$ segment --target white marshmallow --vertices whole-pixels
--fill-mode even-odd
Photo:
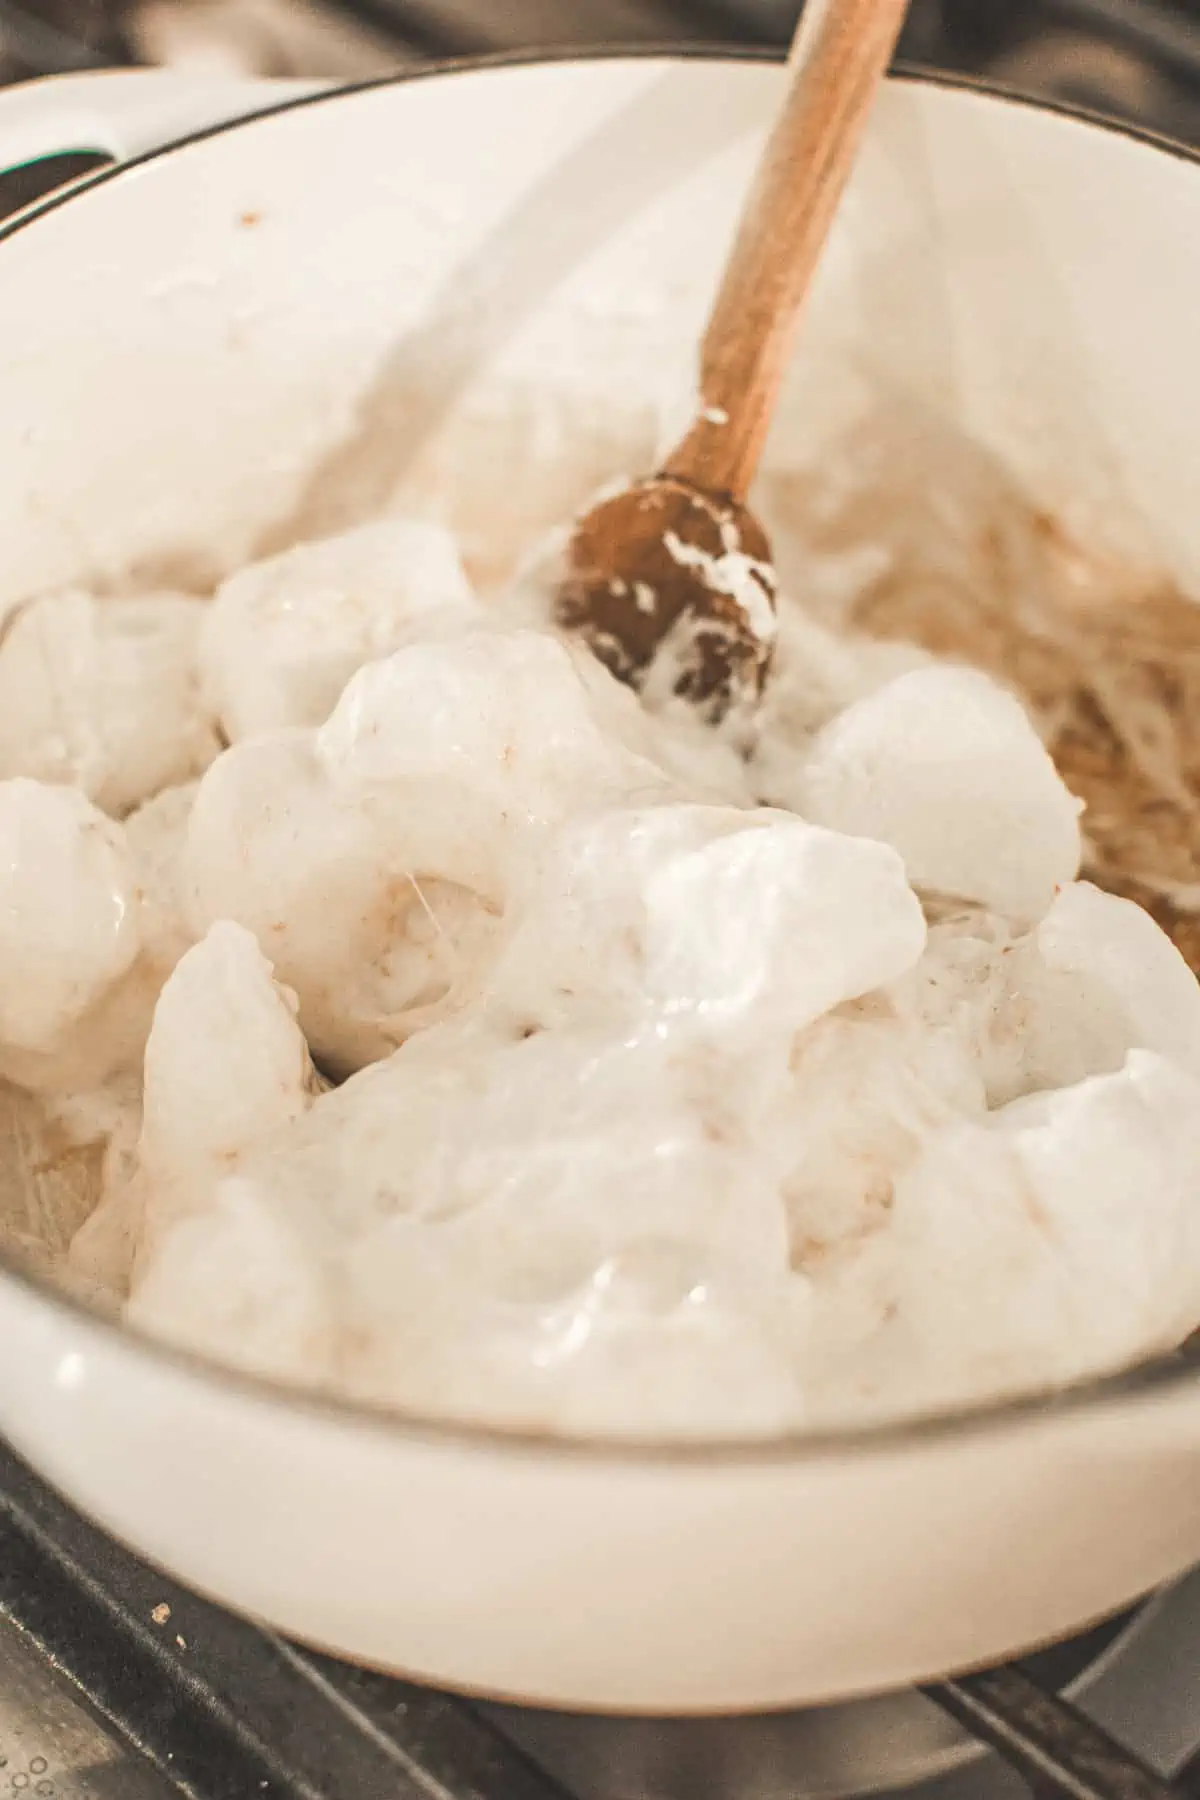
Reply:
[[[880,1008],[846,1009],[820,1021],[797,1041],[791,1056],[790,1079],[762,1134],[760,1153],[776,1157],[782,1169],[794,1265],[818,1275],[833,1263],[856,1254],[867,1238],[887,1224],[897,1185],[936,1134],[960,1118],[983,1119],[987,1103],[979,1073],[967,1049],[949,1032],[927,1031]]]
[[[983,909],[969,906],[931,924],[925,953],[912,970],[889,988],[889,997],[900,1016],[923,1036],[953,1042],[975,1072],[990,1105],[1003,1104],[1029,1090],[1024,1041],[1024,1017],[1015,994],[1017,932],[1004,919]]]
[[[324,1096],[301,1123],[246,1164],[246,1174],[306,1207],[314,1221],[340,1221],[339,1236],[392,1213],[440,1221],[495,1270],[531,1263],[575,1283],[621,1246],[649,1236],[705,1244],[740,1266],[785,1270],[788,1240],[782,1203],[769,1171],[755,1165],[748,1127],[723,1100],[724,1068],[703,1054],[687,1054],[653,1035],[625,1042],[606,1031],[549,1032],[528,1037],[485,1029],[468,1019],[421,1033],[391,1058]]]
[[[70,1280],[144,1330],[255,1371],[409,1408],[553,1431],[678,1438],[763,1434],[987,1397],[1102,1371],[1180,1340],[1200,1320],[1200,990],[1145,915],[1073,882],[1079,816],[1018,704],[982,677],[785,622],[757,750],[707,734],[673,706],[652,718],[581,651],[477,609],[450,541],[435,528],[392,521],[254,567],[226,584],[204,627],[207,672],[233,744],[192,788],[177,755],[192,726],[190,602],[105,603],[65,595],[28,611],[6,679],[31,688],[1,726],[121,810],[162,785],[118,827],[72,790],[0,781],[0,1075],[79,1096],[67,1112],[101,1169],[103,1199],[65,1257]],[[71,716],[57,738],[48,644],[70,628]],[[928,929],[913,886],[959,902]],[[322,1093],[302,1030],[330,1071],[361,1073]],[[763,792],[801,806],[805,818],[751,804]],[[167,670],[149,695],[130,671]],[[121,1074],[145,1050],[142,1082]]]
[[[196,939],[187,922],[183,861],[190,818],[199,784],[190,783],[165,788],[130,814],[124,822],[125,838],[136,874],[139,891],[143,941],[162,968],[164,977]]]
[[[453,815],[426,814],[410,832],[411,814],[401,805],[396,818],[353,787],[330,782],[313,755],[310,733],[296,732],[247,741],[228,750],[203,779],[189,824],[184,863],[188,918],[197,933],[221,918],[233,918],[255,934],[281,979],[299,995],[301,1022],[316,1055],[340,1074],[388,1053],[435,1009],[468,987],[489,957],[496,921],[494,904],[439,876],[436,867],[463,866],[453,854],[459,831]],[[434,873],[414,855],[419,847],[434,859]]]
[[[229,739],[236,740],[254,732],[297,726],[318,726],[327,718],[350,677],[365,663],[391,651],[443,612],[451,623],[472,615],[476,603],[453,541],[443,528],[427,520],[395,519],[367,525],[335,538],[309,543],[238,571],[219,590],[205,623],[201,648],[205,689]]]
[[[61,1046],[66,1034],[130,969],[140,949],[134,873],[121,829],[74,789],[18,778],[0,783],[0,1045],[43,1054]]]
[[[803,1028],[842,1002],[860,996],[898,977],[918,960],[927,938],[924,919],[899,859],[884,845],[828,832],[782,814],[758,814],[743,829],[723,836],[655,871],[647,890],[646,964],[649,990],[669,1007],[721,1024],[740,1017],[762,1026],[772,1014],[793,1029]]]
[[[68,591],[31,602],[14,618],[0,646],[0,777],[23,775],[77,786],[101,808],[119,815],[168,784],[185,782],[201,771],[217,752],[217,740],[200,701],[197,668],[197,640],[204,609],[199,602],[170,593],[126,600],[98,599],[82,591]]]
[[[160,995],[145,1054],[144,1116],[139,1149],[140,1171],[147,1185],[147,1228],[153,1239],[166,1221],[202,1202],[219,1176],[232,1170],[251,1145],[297,1118],[309,1105],[317,1086],[305,1042],[295,1019],[291,996],[276,984],[253,936],[239,925],[222,921],[182,958]]]
[[[528,1430],[681,1441],[722,1433],[771,1436],[803,1422],[802,1368],[808,1292],[798,1277],[760,1278],[739,1275],[694,1246],[650,1238],[627,1247],[576,1282],[555,1287],[465,1258],[440,1228],[393,1221],[363,1239],[343,1268],[358,1329],[345,1376],[353,1391],[395,1407],[471,1420],[499,1411],[508,1422]]]
[[[1151,1049],[1200,1079],[1200,984],[1174,944],[1142,907],[1082,883],[1064,888],[1034,934],[1016,949],[1010,973],[1027,1084],[1032,1089],[1067,1086],[1089,1076],[1119,1070],[1131,1049]]]
[[[176,1346],[257,1375],[311,1385],[327,1380],[335,1349],[335,1331],[323,1272],[310,1244],[252,1188],[233,1178],[222,1183],[208,1209],[171,1224],[139,1267],[124,1315],[126,1323]]]
[[[557,838],[531,892],[522,899],[515,930],[489,986],[505,1004],[542,1024],[578,1013],[581,1006],[655,1016],[721,1033],[734,1029],[795,1033],[835,1006],[898,976],[919,957],[925,940],[925,922],[897,856],[885,846],[833,835],[783,813],[663,804],[652,809],[605,812],[567,828]]]
[[[359,671],[316,740],[317,760],[334,781],[379,794],[378,807],[392,818],[409,867],[499,897],[508,886],[503,861],[510,847],[561,822],[575,808],[629,792],[662,790],[666,782],[660,771],[605,735],[592,691],[561,644],[535,632],[513,631],[416,644]]]
[[[892,1303],[900,1342],[917,1346],[917,1367],[907,1369],[897,1354],[897,1396],[959,1399],[1020,1388],[1035,1376],[1048,1385],[1120,1367],[1125,1361],[1176,1345],[1200,1315],[1200,1085],[1148,1052],[1134,1051],[1121,1072],[1011,1104],[987,1126],[955,1125],[936,1139],[896,1192]]]
[[[846,710],[818,735],[807,758],[796,799],[802,814],[820,825],[893,844],[904,860],[910,880],[918,889],[975,901],[1014,920],[1033,923],[1047,912],[1058,888],[1076,878],[1081,852],[1078,803],[1068,793],[1020,704],[980,672],[932,666],[906,674]]]

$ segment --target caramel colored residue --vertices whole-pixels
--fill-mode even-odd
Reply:
[[[1167,585],[1147,585],[1120,571],[1088,565],[1051,521],[1036,515],[1030,522],[1033,539],[1041,545],[1040,576],[1018,599],[1002,579],[989,606],[985,582],[975,588],[976,604],[968,610],[953,583],[910,586],[897,576],[883,580],[857,604],[853,622],[875,635],[915,640],[934,652],[980,666],[1015,686],[1032,706],[1065,782],[1086,803],[1087,877],[1144,904],[1171,935],[1200,974],[1200,607]],[[1004,561],[1007,546],[994,534],[980,545],[981,560]]]
[[[914,644],[998,676],[1027,701],[1068,787],[1087,804],[1085,878],[1145,905],[1200,974],[1200,606],[1154,572],[1097,552],[1032,503],[992,456],[941,421],[900,406],[882,410],[847,447],[845,461],[768,484],[768,523],[791,540],[790,584],[828,623]],[[865,556],[865,578],[831,586],[823,572]]]
[[[835,556],[868,548],[879,551],[876,574],[833,609],[840,621],[876,636],[915,642],[935,653],[983,668],[1015,688],[1030,706],[1066,783],[1085,803],[1086,877],[1142,903],[1171,935],[1200,974],[1200,606],[1162,578],[1084,547],[1047,513],[1039,512],[985,453],[927,422],[887,418],[857,447],[854,478],[833,491],[800,483],[781,495],[811,556]]]

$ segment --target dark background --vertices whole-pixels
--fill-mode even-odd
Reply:
[[[363,77],[423,57],[544,45],[691,41],[778,46],[788,41],[797,0],[0,0],[0,75],[9,80],[72,69],[136,62],[199,65],[261,73]],[[914,0],[902,50],[909,60],[984,74],[1032,92],[1071,100],[1200,143],[1200,0]]]

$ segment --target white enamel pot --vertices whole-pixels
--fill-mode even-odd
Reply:
[[[29,212],[0,233],[0,610],[53,583],[167,569],[209,575],[294,518],[334,525],[399,493],[452,519],[484,576],[629,457],[649,463],[678,355],[699,323],[780,72],[740,61],[616,59],[466,68],[301,100],[232,126],[228,116],[276,100],[270,89],[219,95],[153,77],[51,84],[0,102],[0,164],[54,149],[109,148],[137,159]],[[894,1430],[744,1451],[658,1453],[521,1441],[300,1400],[150,1347],[13,1272],[0,1272],[0,1427],[37,1468],[120,1537],[203,1592],[332,1651],[453,1688],[571,1708],[678,1713],[775,1707],[880,1689],[1002,1657],[1083,1625],[1176,1574],[1200,1556],[1200,1378],[1185,1360],[1054,1399]],[[903,80],[890,84],[825,273],[771,459],[777,473],[822,453],[877,391],[899,394],[985,443],[1047,507],[1200,588],[1200,355],[1200,169],[1181,153],[992,95]],[[227,121],[164,150],[155,139]],[[568,425],[537,394],[566,397]]]

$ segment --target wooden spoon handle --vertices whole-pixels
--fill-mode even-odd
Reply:
[[[790,87],[751,188],[702,346],[699,416],[662,471],[710,491],[744,499],[758,466],[808,290],[855,159],[879,84],[887,69],[908,10],[909,0],[806,0],[789,58]]]

